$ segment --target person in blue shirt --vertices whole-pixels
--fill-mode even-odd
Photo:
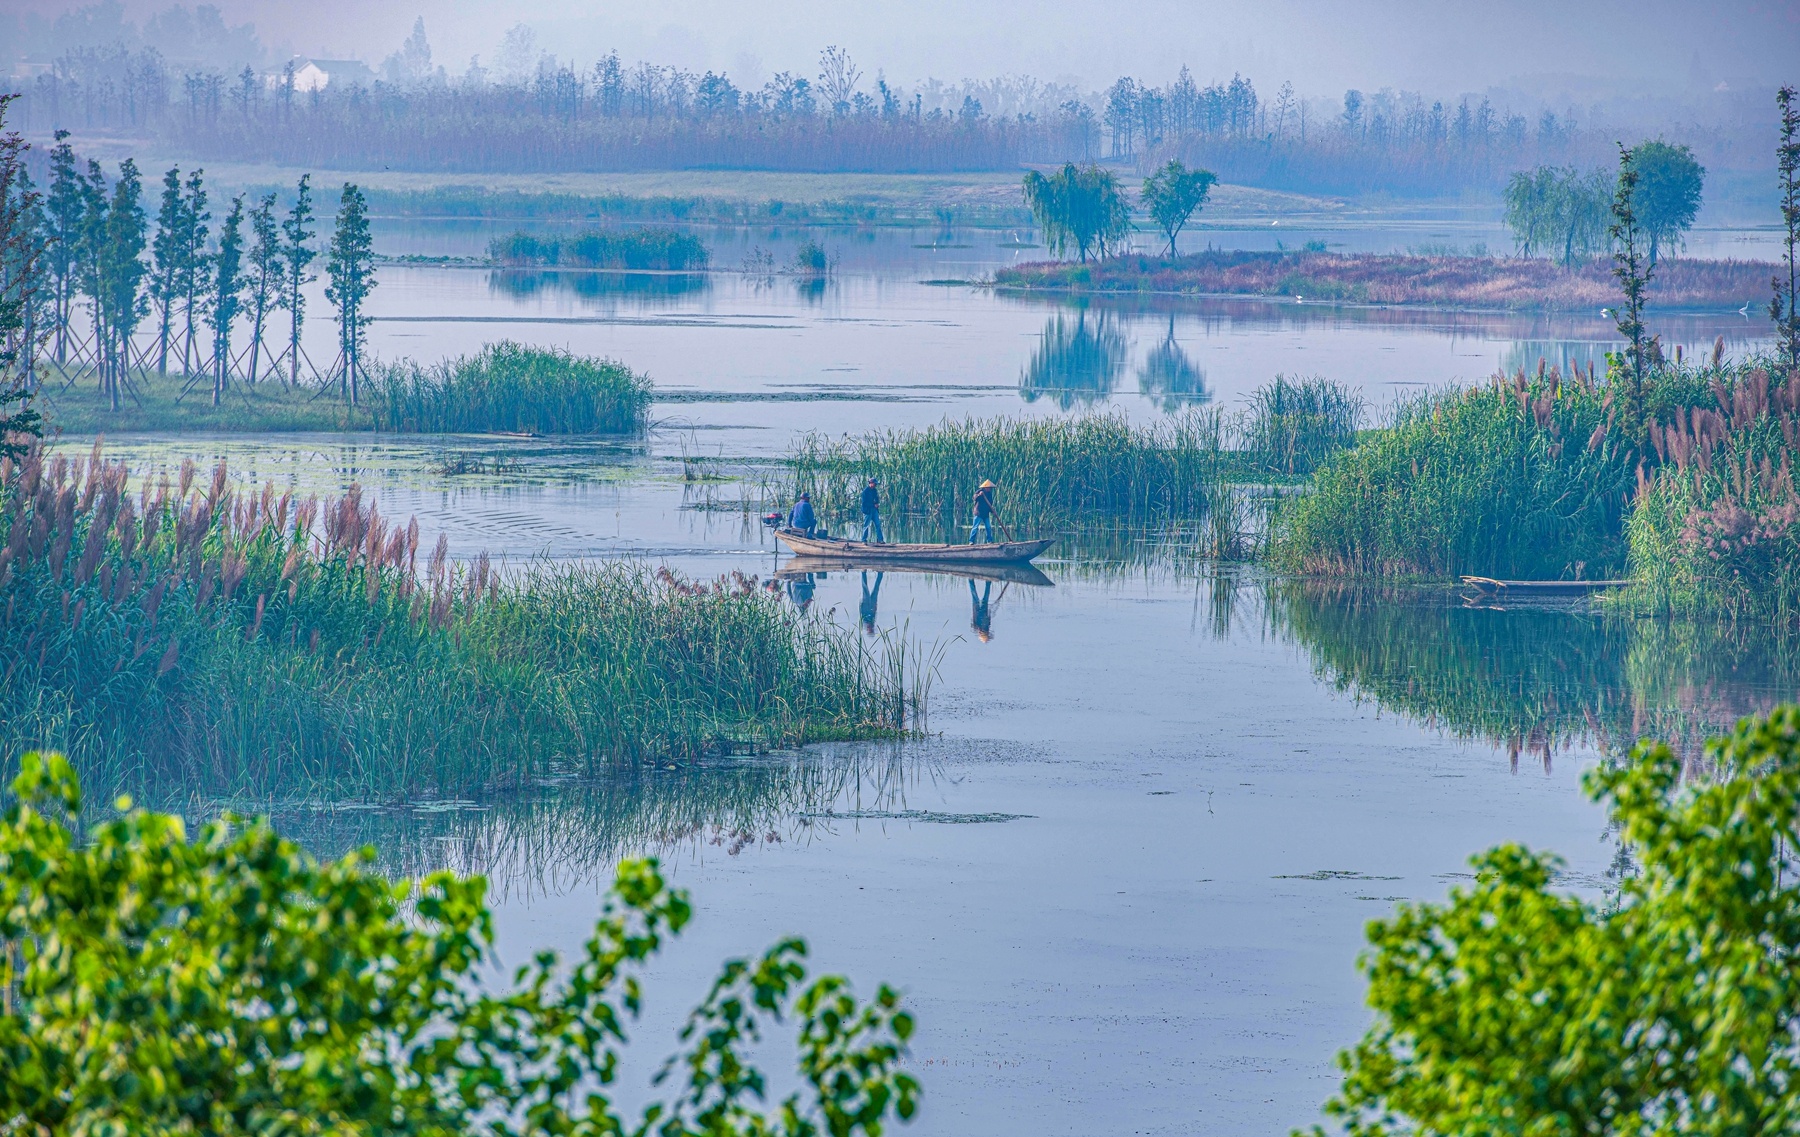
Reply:
[[[878,478],[871,476],[862,490],[860,502],[863,520],[861,540],[869,543],[872,532],[874,543],[886,543],[880,516]]]
[[[809,537],[813,536],[817,526],[817,521],[810,499],[809,493],[802,491],[788,516],[788,527],[799,531]]]

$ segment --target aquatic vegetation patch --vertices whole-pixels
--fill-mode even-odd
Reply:
[[[367,380],[366,402],[376,429],[420,433],[465,433],[495,431],[543,434],[629,433],[643,429],[651,398],[651,383],[619,362],[574,355],[568,351],[504,341],[485,346],[479,353],[428,366],[411,361],[376,366]]]
[[[1638,501],[1628,524],[1630,562],[1640,595],[1657,608],[1788,621],[1800,616],[1800,493],[1795,492],[1793,464],[1800,441],[1800,370],[1776,380],[1766,368],[1756,368],[1730,386],[1715,376],[1712,406],[1695,406],[1652,428],[1651,440],[1659,459],[1654,475],[1639,486]]]
[[[488,251],[490,262],[509,268],[544,267],[682,271],[706,269],[710,259],[709,250],[697,236],[676,228],[647,226],[609,229],[589,229],[567,236],[542,236],[520,231],[491,240]]]
[[[1477,386],[1424,394],[1397,407],[1391,426],[1365,434],[1357,444],[1318,467],[1311,492],[1296,497],[1279,521],[1274,547],[1277,562],[1293,571],[1332,575],[1481,575],[1506,578],[1561,579],[1615,577],[1625,570],[1624,528],[1644,455],[1634,431],[1620,426],[1615,387],[1582,372],[1565,378],[1553,368]],[[1647,396],[1644,414],[1659,418],[1698,398],[1705,385],[1692,371],[1660,371]]]
[[[878,476],[886,512],[950,530],[967,522],[975,489],[986,478],[999,483],[999,515],[1009,526],[1035,531],[1075,525],[1138,526],[1161,518],[1206,516],[1234,459],[1227,447],[1224,422],[1216,411],[1204,410],[1139,426],[1114,413],[1064,418],[952,420],[925,429],[888,431],[841,439],[808,434],[790,455],[792,489],[808,489],[826,518],[853,519],[863,481]]]
[[[202,481],[193,466],[128,493],[128,471],[96,453],[78,461],[35,453],[0,470],[0,751],[61,748],[98,784],[138,791],[195,786],[216,797],[288,797],[310,792],[377,797],[522,785],[549,775],[597,773],[613,763],[839,738],[890,736],[913,724],[926,694],[917,654],[893,639],[864,640],[821,620],[799,616],[745,577],[698,583],[632,563],[568,566],[533,564],[503,572],[485,555],[457,566],[442,539],[421,563],[417,524],[392,525],[355,489],[328,501],[232,491],[223,464]]]

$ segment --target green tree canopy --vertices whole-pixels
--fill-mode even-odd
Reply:
[[[1080,167],[1071,162],[1050,177],[1033,170],[1024,175],[1023,186],[1026,202],[1045,235],[1046,244],[1057,257],[1073,247],[1082,261],[1087,261],[1090,251],[1103,257],[1109,246],[1122,239],[1129,229],[1130,210],[1113,174],[1095,165]]]
[[[11,993],[0,1016],[0,1124],[9,1132],[40,1134],[284,1133],[506,1137],[551,1134],[615,1137],[878,1137],[889,1118],[914,1115],[919,1086],[898,1068],[913,1021],[887,986],[865,1005],[838,976],[806,983],[804,942],[786,939],[758,959],[730,961],[682,1033],[683,1048],[658,1078],[678,1091],[631,1125],[609,1101],[626,1022],[640,1007],[642,966],[692,915],[688,896],[667,886],[653,861],[623,862],[583,955],[566,965],[547,952],[518,969],[511,986],[485,978],[497,965],[483,879],[443,873],[397,885],[367,870],[363,853],[323,866],[261,824],[221,818],[189,841],[180,818],[132,809],[78,837],[81,793],[66,759],[26,754],[0,832],[0,988]],[[791,1008],[799,1023],[799,1066],[807,1088],[765,1111],[764,1078],[742,1051]]]
[[[1327,1109],[1352,1134],[1718,1134],[1793,1133],[1800,1115],[1800,874],[1800,707],[1786,706],[1709,745],[1710,773],[1694,780],[1667,746],[1642,743],[1627,762],[1599,767],[1585,779],[1638,867],[1610,900],[1594,902],[1557,889],[1563,863],[1553,856],[1504,845],[1474,859],[1477,881],[1440,904],[1403,904],[1393,917],[1370,924],[1371,951],[1362,959],[1376,1021],[1362,1041],[1340,1057],[1346,1081]]]
[[[1557,255],[1566,266],[1572,264],[1577,256],[1593,254],[1606,248],[1610,213],[1611,184],[1606,172],[1597,170],[1582,174],[1571,168],[1544,166],[1528,171],[1514,172],[1504,192],[1505,218],[1522,256]]]
[[[1145,180],[1142,189],[1142,203],[1167,240],[1167,256],[1174,257],[1178,233],[1195,212],[1203,206],[1212,188],[1218,180],[1215,174],[1205,169],[1190,169],[1178,160],[1172,159]]]
[[[1686,231],[1692,227],[1701,201],[1705,173],[1687,145],[1673,145],[1660,140],[1642,142],[1630,151],[1638,179],[1632,207],[1650,243],[1650,263],[1654,267],[1662,246],[1678,248]]]

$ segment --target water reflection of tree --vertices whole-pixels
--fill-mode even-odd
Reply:
[[[1195,365],[1175,341],[1175,315],[1170,313],[1166,337],[1150,350],[1139,373],[1139,389],[1146,397],[1158,402],[1165,411],[1172,412],[1210,402],[1214,396],[1208,388],[1205,373]]]
[[[1463,738],[1482,738],[1509,750],[1515,763],[1525,753],[1550,764],[1558,751],[1574,744],[1594,745],[1607,753],[1621,753],[1643,736],[1665,740],[1692,760],[1706,738],[1727,731],[1744,715],[1763,712],[1800,686],[1800,669],[1789,644],[1763,630],[1623,618],[1586,609],[1472,609],[1451,593],[1290,582],[1269,584],[1265,612],[1273,631],[1293,638],[1310,653],[1316,674],[1337,688]]]
[[[1054,313],[1046,323],[1039,343],[1020,378],[1021,393],[1028,402],[1045,395],[1065,410],[1106,399],[1111,394],[1129,353],[1128,341],[1113,319],[1103,312],[1091,315],[1083,308],[1072,320],[1063,312]]]
[[[381,871],[400,878],[442,869],[486,875],[498,896],[554,894],[604,871],[622,857],[649,853],[667,856],[679,848],[717,848],[722,855],[737,855],[750,847],[807,840],[830,812],[896,810],[904,805],[907,771],[917,765],[903,760],[904,746],[885,743],[832,747],[800,754],[723,759],[678,768],[620,767],[602,778],[544,786],[534,792],[484,800],[426,803],[398,809],[291,807],[274,812],[276,827],[320,857],[330,857],[364,846],[374,846]],[[184,812],[205,815],[197,805]]]
[[[710,286],[710,278],[704,273],[663,273],[593,270],[496,270],[489,274],[490,290],[516,299],[546,294],[565,294],[593,302],[618,302],[627,307],[658,309],[672,306],[687,298],[706,291]]]

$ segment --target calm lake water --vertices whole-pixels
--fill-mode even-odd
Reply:
[[[1331,1058],[1367,1025],[1355,963],[1365,923],[1404,899],[1441,898],[1480,848],[1510,840],[1563,853],[1570,887],[1598,895],[1619,854],[1579,777],[1646,731],[1694,740],[1796,691],[1796,660],[1758,636],[1599,617],[1581,607],[1470,608],[1450,592],[1310,588],[1247,570],[1114,564],[1057,548],[1040,563],[1052,584],[981,584],[943,575],[832,573],[788,589],[823,618],[898,628],[942,649],[926,741],[901,745],[838,746],[674,769],[648,768],[522,800],[284,813],[282,823],[327,853],[370,839],[396,870],[446,864],[493,873],[505,958],[580,947],[616,858],[653,851],[698,901],[693,929],[656,965],[626,1084],[639,1094],[722,957],[756,952],[787,932],[807,935],[817,967],[902,986],[921,1021],[913,1062],[927,1093],[915,1134],[1276,1132],[1311,1123],[1335,1084]],[[909,240],[813,291],[786,277],[600,278],[433,268],[383,269],[373,341],[382,355],[438,359],[504,336],[620,358],[658,381],[657,428],[643,444],[336,436],[116,437],[108,450],[142,465],[226,456],[240,476],[323,493],[360,481],[389,512],[447,533],[459,556],[492,549],[513,559],[641,556],[695,575],[776,572],[779,558],[730,486],[683,484],[680,458],[702,456],[741,470],[780,453],[797,433],[930,424],[948,415],[1055,414],[1089,406],[1149,417],[1208,398],[1229,407],[1278,372],[1325,375],[1358,385],[1372,403],[1538,359],[1589,359],[1611,343],[1607,322],[1214,301],[1068,305],[919,280],[977,276],[1017,249],[913,249]],[[1656,320],[1666,342],[1745,351],[1763,327],[1729,313]],[[486,237],[467,226],[433,236],[415,228],[390,251],[472,252]],[[433,466],[453,450],[517,459],[511,474],[443,476]],[[736,245],[771,248],[790,236],[740,232]]]

